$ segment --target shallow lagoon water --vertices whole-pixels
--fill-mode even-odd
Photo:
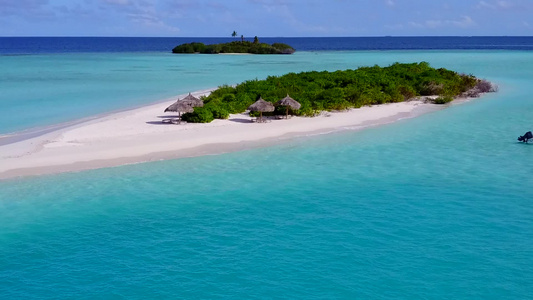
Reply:
[[[218,55],[176,55],[164,53],[78,53],[11,56],[0,56],[0,63],[3,67],[0,71],[0,135],[72,121],[114,111],[137,107],[199,90],[209,89],[226,84],[231,85],[247,80],[263,79],[271,75],[280,75],[292,72],[353,69],[376,64],[385,66],[397,62],[412,62],[429,61],[433,67],[443,67],[499,81],[502,73],[526,79],[522,75],[533,76],[522,66],[529,65],[531,54],[527,51],[333,51],[301,52],[288,56]],[[521,73],[513,74],[513,70],[520,70]]]
[[[366,65],[421,61],[486,78],[499,84],[500,92],[415,118],[361,131],[343,131],[327,135],[297,138],[274,146],[219,155],[133,165],[74,173],[0,181],[0,295],[4,298],[251,298],[490,299],[527,299],[533,287],[533,184],[533,170],[529,164],[533,146],[515,142],[517,136],[532,128],[533,88],[528,84],[533,78],[533,53],[517,51],[350,51],[342,52],[308,52],[280,58],[223,56],[224,64],[195,62],[197,68],[214,74],[211,82],[197,83],[196,90],[246,79],[299,70],[341,69]],[[184,80],[166,95],[154,94],[156,98],[189,91]],[[163,55],[133,54],[148,61],[168,59]],[[145,100],[126,100],[111,109],[137,105]],[[291,64],[273,63],[272,59],[292,60]],[[250,65],[256,58],[264,64]]]

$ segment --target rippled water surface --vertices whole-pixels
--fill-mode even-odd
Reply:
[[[533,146],[515,142],[517,136],[532,129],[533,56],[531,52],[495,51],[402,51],[380,52],[348,51],[344,52],[308,52],[280,58],[288,64],[274,63],[267,57],[223,57],[227,64],[247,77],[257,68],[259,78],[270,72],[286,72],[295,66],[300,69],[339,68],[343,66],[385,64],[395,61],[428,61],[435,66],[443,66],[489,79],[501,86],[498,93],[409,120],[357,132],[348,131],[321,136],[294,139],[275,146],[220,155],[133,165],[75,173],[0,181],[0,295],[2,299],[91,298],[205,298],[397,299],[529,299],[533,288],[533,189],[533,170],[530,165]],[[209,58],[198,58],[197,70],[210,67],[222,74],[219,63],[205,63]],[[250,66],[249,59],[265,63]],[[144,59],[169,60],[160,55],[153,58]]]

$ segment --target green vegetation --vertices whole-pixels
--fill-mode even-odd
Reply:
[[[214,118],[227,118],[229,113],[242,113],[260,96],[267,101],[274,103],[283,98],[288,94],[301,104],[301,108],[292,114],[303,116],[313,116],[321,111],[340,110],[370,105],[405,101],[420,96],[439,95],[434,103],[443,104],[451,101],[455,97],[468,94],[474,91],[488,91],[492,89],[489,82],[478,79],[472,75],[459,74],[453,71],[442,68],[438,69],[433,68],[426,62],[406,64],[396,63],[387,67],[364,67],[354,70],[350,70],[330,72],[314,72],[291,73],[281,76],[270,76],[264,80],[252,80],[246,81],[234,87],[225,85],[212,92],[208,97],[204,97],[204,108],[195,108],[194,113],[187,113],[183,115],[183,119],[189,122],[209,122]],[[285,107],[277,107],[273,114],[284,115]]]
[[[453,97],[449,96],[440,96],[436,98],[431,101],[435,104],[445,104],[450,102],[453,101]]]
[[[172,51],[174,53],[198,53],[207,54],[230,53],[239,53],[262,54],[291,54],[295,52],[294,48],[286,44],[279,43],[275,43],[271,45],[264,43],[259,43],[258,37],[254,37],[254,42],[244,41],[235,41],[228,43],[206,45],[202,43],[188,43],[176,46]]]

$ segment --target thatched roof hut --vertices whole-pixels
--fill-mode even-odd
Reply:
[[[177,101],[168,107],[166,108],[164,112],[169,112],[167,111],[174,112],[178,112],[178,124],[182,123],[181,122],[181,113],[186,113],[193,112],[194,110],[193,106],[189,103],[182,101],[179,100]]]
[[[187,96],[180,101],[187,103],[188,103],[193,107],[203,107],[203,105],[204,105],[202,100],[195,97],[190,93],[189,92],[188,96]]]
[[[179,100],[177,101],[166,108],[164,112],[177,112],[181,113],[182,112],[193,112],[194,110],[194,108],[188,103]]]
[[[273,104],[267,101],[266,101],[260,97],[257,101],[248,107],[248,110],[253,111],[266,112],[270,112],[274,111],[275,108]]]
[[[270,112],[274,111],[275,108],[273,104],[269,102],[266,101],[260,97],[257,101],[248,107],[248,110],[253,111],[258,111],[260,112],[260,116],[259,121],[260,123],[263,119],[262,118],[262,112]]]
[[[287,96],[276,103],[277,106],[285,106],[286,108],[286,117],[288,120],[288,113],[289,107],[294,110],[296,110],[300,109],[301,105],[301,104],[292,98],[287,94]]]
[[[203,107],[203,104],[204,105],[202,100],[195,97],[190,93],[189,94],[189,95],[182,99],[181,100],[179,99],[174,103],[165,109],[165,112],[169,111],[172,112],[178,112],[179,114],[178,125],[181,121],[181,113],[187,113],[192,112],[194,111],[194,107]]]

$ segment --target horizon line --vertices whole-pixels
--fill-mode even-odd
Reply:
[[[263,38],[409,38],[414,37],[419,38],[428,37],[432,38],[439,37],[463,37],[467,38],[476,37],[526,37],[528,38],[533,37],[533,35],[396,35],[387,35],[379,36],[374,36],[261,36],[257,36]],[[68,35],[63,36],[61,35],[38,35],[34,36],[30,35],[22,35],[18,36],[15,35],[11,36],[0,36],[0,38],[217,38],[240,39],[240,37],[238,38],[222,36],[109,36],[87,35],[82,35],[78,36]],[[256,36],[244,36],[244,38],[253,38]]]

